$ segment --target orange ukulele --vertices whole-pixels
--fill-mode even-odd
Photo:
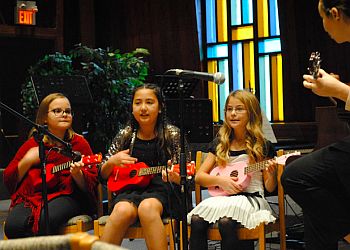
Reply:
[[[52,186],[50,184],[55,178],[55,173],[62,171],[62,170],[70,168],[70,165],[75,161],[71,161],[57,165],[51,164],[47,164],[46,167],[46,181],[48,186]],[[96,154],[87,156],[83,156],[81,160],[85,165],[91,165],[101,163],[102,159],[102,154],[100,153]],[[33,178],[34,182],[34,184],[33,182],[34,188],[38,188],[42,183],[42,182],[41,178]]]
[[[161,166],[149,167],[143,162],[132,164],[125,164],[126,167],[115,166],[111,174],[108,179],[107,184],[108,189],[112,192],[118,193],[123,191],[129,189],[137,187],[144,187],[148,186],[154,174],[160,173],[167,166]],[[187,164],[187,175],[192,176],[195,172],[195,162],[191,162]],[[173,166],[173,171],[179,173],[179,165],[177,164]]]

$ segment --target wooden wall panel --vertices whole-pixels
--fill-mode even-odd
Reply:
[[[200,69],[197,29],[194,1],[184,0],[171,1],[155,0],[147,0],[143,1],[135,0],[127,0],[113,1],[102,1],[107,8],[97,7],[97,14],[96,19],[98,28],[104,29],[106,36],[97,31],[96,45],[102,47],[108,45],[118,48],[125,52],[133,50],[139,47],[147,48],[151,54],[149,58],[152,74],[160,74],[168,69],[175,68],[180,68],[196,70]],[[102,25],[108,25],[108,27],[101,27],[99,22],[106,17],[107,11],[109,11],[110,23],[102,20]]]

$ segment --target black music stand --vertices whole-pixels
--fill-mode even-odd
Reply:
[[[87,81],[85,76],[81,75],[60,76],[56,75],[54,76],[33,76],[31,78],[34,88],[37,97],[38,103],[45,97],[49,94],[53,93],[58,92],[62,93],[67,96],[72,104],[88,104],[92,103],[92,96],[89,89]]]
[[[184,112],[184,98],[190,96],[195,86],[196,80],[190,79],[186,79],[184,82],[182,78],[166,75],[162,75],[160,81],[163,94],[167,97],[178,97],[178,119],[180,131],[180,149],[181,149],[179,162],[180,168],[180,184],[182,207],[181,216],[180,216],[182,223],[182,249],[187,249],[188,247],[187,215],[188,202],[187,191],[188,189],[186,165],[185,139]]]
[[[190,143],[210,143],[213,139],[213,133],[212,110],[212,101],[209,99],[184,99],[184,130],[186,137]],[[166,99],[167,116],[170,122],[175,125],[179,127],[180,116],[179,111],[179,99]]]
[[[179,94],[178,85],[179,77],[168,75],[156,75],[156,82],[159,82],[163,93],[165,97],[165,98],[169,98],[173,99],[175,98],[179,98]],[[199,82],[199,80],[193,79],[184,79],[186,80],[182,80],[183,88],[183,94],[184,98],[189,98],[192,94],[193,91],[195,87]]]
[[[89,89],[87,80],[85,76],[81,75],[69,75],[67,76],[63,75],[61,76],[55,75],[51,76],[32,76],[31,80],[34,88],[38,104],[42,101],[41,100],[49,94],[58,92],[63,94],[67,96],[72,105],[73,109],[75,112],[75,117],[73,122],[75,130],[83,134],[87,134],[87,112],[88,108],[92,103],[93,101],[91,93]]]

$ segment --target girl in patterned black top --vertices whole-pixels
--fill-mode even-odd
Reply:
[[[179,129],[165,122],[165,112],[164,101],[160,90],[157,86],[150,84],[145,84],[135,89],[132,96],[132,119],[131,124],[119,132],[111,145],[105,160],[100,170],[100,177],[106,181],[113,171],[114,166],[118,166],[122,167],[126,164],[133,164],[137,162],[144,162],[149,166],[165,165],[178,162],[180,153],[180,138]],[[153,177],[149,185],[145,188],[135,188],[124,191],[114,196],[114,207],[108,220],[101,239],[104,241],[120,245],[128,228],[139,219],[140,223],[143,228],[148,249],[167,249],[167,240],[162,220],[162,216],[170,214],[169,200],[168,197],[177,197],[172,192],[177,193],[180,181],[180,175],[168,169],[167,173],[163,172]]]

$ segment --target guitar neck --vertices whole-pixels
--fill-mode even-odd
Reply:
[[[52,168],[52,174],[54,174],[63,170],[70,168],[70,166],[73,162],[74,161],[71,161],[57,165]]]
[[[99,154],[91,155],[86,156],[82,157],[81,161],[86,165],[90,165],[100,163],[102,160],[102,155],[100,152]],[[75,162],[73,160],[71,161],[57,165],[52,167],[51,172],[53,174],[54,174],[60,171],[70,168],[70,165]]]
[[[153,167],[141,168],[138,173],[138,176],[142,176],[156,174],[162,172],[163,168],[164,170],[166,166],[157,166]]]
[[[259,162],[249,165],[246,167],[245,166],[244,173],[246,174],[257,171],[261,170],[265,168],[265,164],[269,163],[268,162],[268,160],[264,160],[264,161]]]

